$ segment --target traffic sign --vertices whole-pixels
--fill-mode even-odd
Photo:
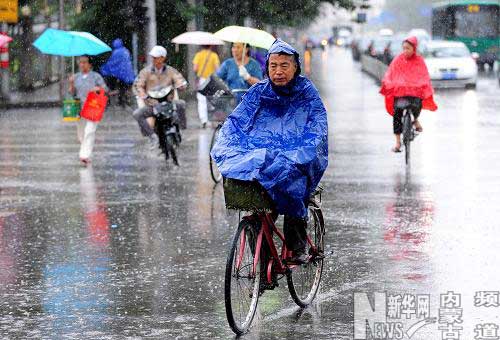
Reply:
[[[18,0],[0,0],[0,22],[15,23],[19,22],[18,21]]]

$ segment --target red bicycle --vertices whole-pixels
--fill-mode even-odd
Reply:
[[[291,252],[286,249],[284,234],[276,226],[271,212],[255,211],[241,220],[249,223],[240,223],[233,239],[226,263],[225,280],[225,303],[227,319],[232,330],[239,335],[246,333],[249,329],[256,313],[259,297],[268,289],[273,289],[278,286],[278,280],[286,276],[289,291],[294,302],[301,307],[307,307],[314,299],[318,291],[323,271],[325,226],[321,209],[321,197],[322,189],[318,188],[311,197],[309,201],[309,213],[307,229],[308,260],[306,264],[290,264]],[[274,241],[275,235],[282,244],[280,253]],[[229,199],[226,193],[226,206]]]

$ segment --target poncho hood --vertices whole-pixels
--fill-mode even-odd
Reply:
[[[298,52],[290,45],[284,41],[280,39],[276,39],[274,43],[271,46],[266,56],[266,73],[269,78],[268,70],[269,60],[271,54],[282,54],[293,55],[297,64],[297,70],[294,77],[297,77],[301,72],[301,65],[300,56]]]
[[[113,40],[112,44],[112,48],[115,49],[119,48],[124,47],[124,45],[122,39],[116,38],[118,39]]]
[[[105,64],[101,67],[100,71],[103,76],[111,76],[116,78],[127,84],[132,84],[135,79],[135,73],[133,67],[130,53],[123,43],[122,39],[115,39],[112,43],[113,50],[110,57]]]
[[[413,46],[415,50],[415,54],[418,49],[418,40],[416,36],[411,36],[404,40],[404,42],[407,42]]]

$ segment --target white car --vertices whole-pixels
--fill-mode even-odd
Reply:
[[[457,87],[476,88],[478,70],[477,65],[466,45],[461,42],[449,41],[428,41],[423,49],[423,55],[434,87]]]

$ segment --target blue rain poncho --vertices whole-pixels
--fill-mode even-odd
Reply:
[[[113,50],[111,55],[105,64],[101,67],[100,71],[103,76],[111,76],[116,78],[127,84],[132,84],[135,79],[135,73],[132,65],[130,53],[123,43],[121,39],[115,39],[112,43]]]
[[[285,86],[275,86],[268,78],[252,86],[244,96],[241,102],[229,116],[223,126],[211,154],[223,176],[228,178],[251,181],[256,180],[265,188],[274,202],[278,213],[296,217],[307,217],[307,202],[310,195],[316,188],[328,164],[328,137],[327,114],[318,92],[310,80],[300,75],[300,62],[298,53],[289,45],[278,39],[271,47],[265,60],[268,65],[270,54],[282,53],[295,56],[298,65],[294,80]]]

